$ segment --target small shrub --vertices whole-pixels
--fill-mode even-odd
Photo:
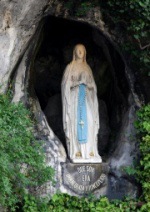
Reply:
[[[4,207],[11,208],[11,211],[15,210],[16,204],[22,202],[27,191],[26,189],[30,187],[35,187],[41,185],[49,180],[51,181],[54,174],[53,169],[45,166],[44,160],[45,158],[41,141],[36,140],[33,135],[33,130],[34,122],[32,121],[30,112],[26,109],[22,103],[14,104],[16,103],[10,103],[10,91],[5,95],[0,95],[0,204]]]

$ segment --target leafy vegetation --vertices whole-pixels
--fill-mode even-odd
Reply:
[[[138,118],[138,119],[135,124],[135,125],[137,128],[139,134],[140,144],[140,150],[141,154],[140,167],[138,167],[137,171],[137,175],[140,183],[141,183],[143,190],[143,197],[142,195],[143,200],[147,203],[142,208],[148,211],[150,210],[150,103],[142,108],[137,112]]]
[[[86,15],[90,10],[91,8],[95,8],[94,7],[99,5],[99,1],[97,0],[92,1],[86,0],[80,0],[76,1],[72,0],[64,0],[63,3],[64,1],[64,5],[67,10],[72,13],[73,13],[73,15],[80,17],[82,17]]]
[[[137,208],[137,205],[135,201],[130,199],[130,205],[127,201],[123,201],[117,200],[118,201],[109,202],[108,198],[104,197],[101,198],[97,200],[89,198],[84,198],[72,197],[66,194],[65,195],[59,194],[58,195],[54,195],[49,204],[50,204],[50,207],[51,211],[58,212],[63,210],[67,212],[72,211],[76,211],[83,212],[87,211],[88,212],[93,212],[97,211],[104,212],[104,211],[111,212],[132,211]]]
[[[150,63],[150,32],[149,28],[150,24],[150,0],[127,0],[129,1],[123,0],[124,1],[116,0],[110,0],[106,1],[100,1],[102,12],[103,10],[103,16],[107,18],[111,21],[116,25],[121,26],[121,29],[124,34],[121,46],[125,51],[129,53],[131,57],[131,61],[133,61],[133,65],[137,67],[141,70],[140,71],[149,75],[150,75],[149,69]]]
[[[139,206],[139,205],[135,200],[129,199],[125,199],[124,201],[118,200],[114,200],[116,201],[109,202],[108,198],[104,197],[103,197],[98,200],[91,198],[83,198],[85,197],[79,198],[74,196],[70,196],[67,194],[55,194],[49,202],[41,202],[40,206],[38,201],[38,204],[36,199],[32,197],[27,198],[27,200],[23,209],[24,212],[63,212],[61,211],[68,212],[106,212],[104,211],[111,212],[127,212],[134,211],[138,210]],[[39,207],[36,206],[39,205]]]
[[[53,181],[52,180],[54,173],[53,169],[45,166],[44,159],[44,154],[42,146],[42,142],[36,140],[33,135],[33,123],[30,112],[26,109],[22,103],[16,104],[10,102],[10,92],[5,95],[0,95],[0,205],[7,208],[11,208],[11,211],[15,211],[16,204],[21,203],[23,200],[27,192],[27,188],[31,187],[33,188],[41,185],[49,180]]]

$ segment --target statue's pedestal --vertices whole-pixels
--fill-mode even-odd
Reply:
[[[107,163],[97,163],[91,164],[93,163],[85,164],[78,164],[68,163],[64,163],[62,164],[63,178],[63,183],[66,188],[72,191],[78,195],[87,195],[87,194],[95,192],[99,190],[99,193],[104,193],[104,189],[106,189],[107,185],[107,177],[109,169]]]

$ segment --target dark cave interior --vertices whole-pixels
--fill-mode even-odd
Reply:
[[[104,34],[94,27],[85,23],[58,18],[49,16],[46,20],[40,37],[39,43],[41,43],[36,56],[34,64],[35,81],[34,88],[42,109],[46,116],[49,124],[51,128],[63,144],[66,150],[65,137],[63,130],[62,119],[61,90],[61,82],[64,70],[67,64],[71,62],[73,49],[76,44],[81,43],[86,46],[87,54],[87,62],[91,67],[97,87],[97,93],[99,102],[100,128],[98,138],[98,147],[100,155],[107,159],[110,154],[114,151],[116,146],[115,139],[120,128],[123,114],[128,110],[128,96],[130,91],[127,79],[125,73],[125,65],[123,60],[116,48]]]

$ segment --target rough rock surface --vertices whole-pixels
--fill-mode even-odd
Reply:
[[[28,1],[27,0],[17,1],[2,0],[0,3],[0,49],[3,49],[0,53],[0,76],[1,82],[3,86],[2,88],[4,91],[7,85],[7,82],[16,66],[19,61],[24,53],[36,29],[39,22],[43,16],[45,6],[48,5],[49,1],[48,0],[38,1],[34,0]]]

